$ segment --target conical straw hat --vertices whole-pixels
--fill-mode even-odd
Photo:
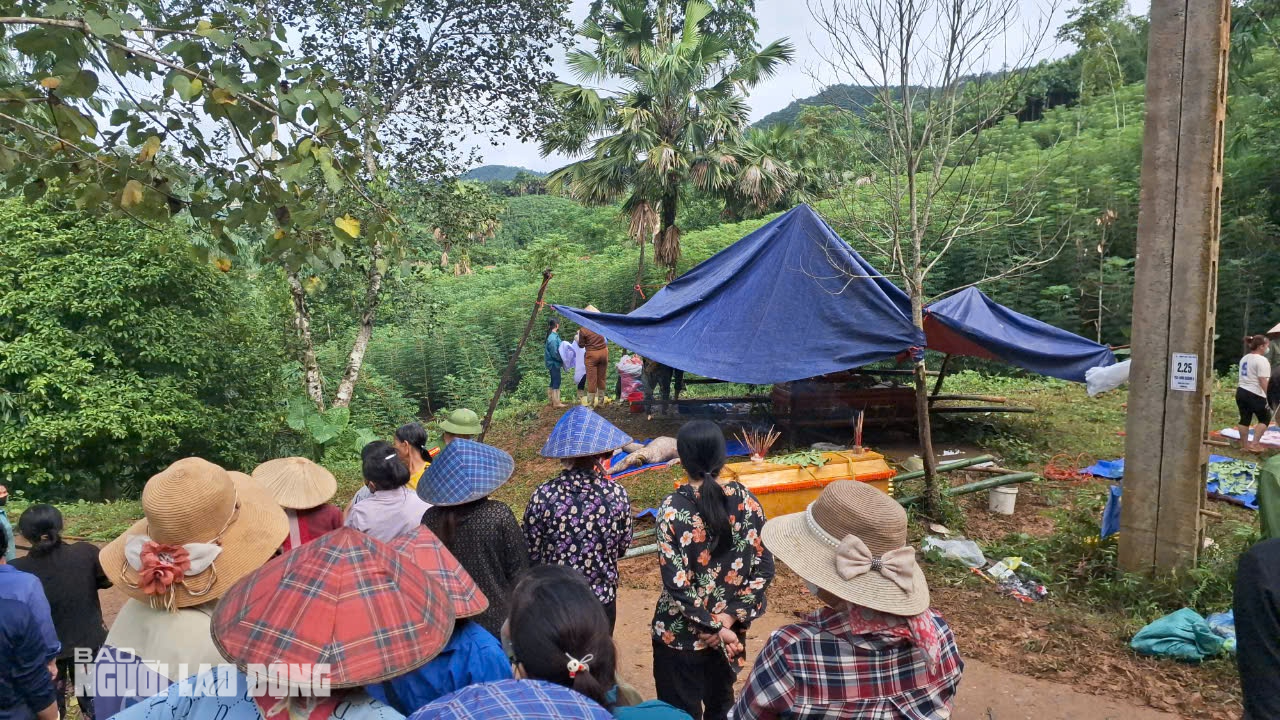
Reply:
[[[253,478],[261,483],[282,508],[304,510],[319,506],[330,500],[336,494],[337,486],[335,477],[325,468],[308,459],[300,457],[287,457],[268,461],[258,466],[253,472]]]

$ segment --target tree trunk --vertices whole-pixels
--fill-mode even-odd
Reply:
[[[666,241],[668,234],[668,228],[676,228],[677,218],[678,198],[677,193],[673,192],[662,199],[661,227],[658,235]],[[667,264],[667,283],[671,282],[675,277],[680,252],[677,238],[675,248],[667,251],[670,260]],[[657,256],[655,251],[655,261],[657,261]]]
[[[935,518],[940,516],[942,496],[937,469],[937,464],[932,445],[928,378],[923,348],[920,348],[920,358],[915,362],[914,373],[915,381],[917,421],[921,455],[924,467],[924,476],[925,486],[923,496],[925,514]],[[914,326],[923,332],[923,300],[921,296],[922,284],[916,284],[911,290],[911,297]]]
[[[633,291],[633,295],[631,305],[631,311],[635,310],[643,291],[646,244],[646,236],[642,233],[639,239],[639,254],[638,267],[636,281],[636,286]]]
[[[368,278],[369,282],[364,306],[361,316],[359,332],[349,354],[347,365],[333,402],[333,407],[347,407],[351,401],[367,349],[372,336],[377,309],[380,302],[380,290],[383,278],[383,272],[378,266],[383,260],[383,250],[380,243],[375,243],[371,249]]]
[[[302,359],[305,376],[305,388],[307,395],[315,404],[318,410],[323,412],[325,408],[323,381],[317,361],[311,332],[309,310],[307,306],[305,293],[296,270],[288,269],[286,272],[294,307],[294,322],[302,347]]]

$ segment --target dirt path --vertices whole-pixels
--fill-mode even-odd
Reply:
[[[1013,674],[973,659],[967,659],[954,716],[954,720],[1121,720],[1170,720],[1179,717],[1129,703],[1077,692],[1068,686]],[[649,625],[656,597],[653,592],[622,587],[619,591],[618,622],[615,637],[621,654],[619,668],[625,679],[647,697],[654,696]],[[780,613],[768,613],[750,630],[748,656],[753,656],[769,633],[790,620]],[[749,669],[740,676],[745,679]]]
[[[973,659],[966,659],[966,667],[957,702],[954,720],[1125,720],[1175,720],[1178,716],[1124,702],[1077,692],[1065,685],[1013,674]],[[619,671],[627,682],[635,686],[646,697],[654,697],[649,627],[656,595],[650,591],[624,587],[619,590],[618,613],[619,619],[615,637],[620,652]],[[767,635],[790,619],[780,613],[769,613],[751,628],[749,656],[753,656]],[[110,626],[126,597],[115,589],[102,590],[101,597],[105,620]]]

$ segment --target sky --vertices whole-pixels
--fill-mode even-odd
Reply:
[[[748,99],[752,109],[751,120],[755,121],[799,99],[810,97],[821,90],[821,83],[814,78],[823,75],[822,53],[828,46],[823,32],[810,15],[804,0],[755,0],[760,29],[756,37],[762,44],[786,36],[796,46],[795,61],[755,88]],[[1073,0],[1046,0],[1018,0],[1020,15],[1019,24],[1026,29],[1005,39],[1003,45],[986,64],[991,69],[999,69],[1002,57],[1016,57],[1030,40],[1026,36],[1035,32],[1032,28],[1047,29],[1039,47],[1039,58],[1050,59],[1060,57],[1072,51],[1071,47],[1057,42],[1053,36],[1066,17],[1066,10],[1075,5]],[[536,143],[524,143],[499,135],[474,137],[471,142],[480,148],[484,164],[510,165],[546,172],[566,164],[569,160],[562,156],[542,157]],[[585,18],[591,0],[573,0],[571,11],[575,25]],[[558,76],[565,81],[573,82],[564,62],[564,48],[557,53],[555,68]],[[1149,12],[1149,0],[1129,0],[1130,11],[1136,15]],[[490,147],[489,140],[501,142],[500,147]]]

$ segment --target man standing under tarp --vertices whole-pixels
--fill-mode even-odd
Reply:
[[[654,360],[645,357],[643,364],[642,379],[645,395],[647,416],[650,421],[654,416],[653,402],[656,388],[661,390],[661,400],[668,402],[671,398],[671,386],[674,378],[675,384],[675,396],[677,400],[684,388],[683,370],[678,370]],[[671,406],[664,402],[661,413],[665,415],[670,412]]]

